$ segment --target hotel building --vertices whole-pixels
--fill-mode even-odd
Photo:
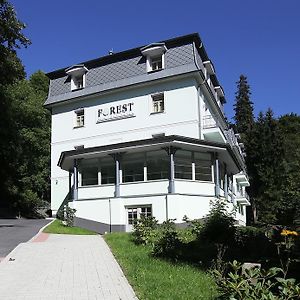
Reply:
[[[218,81],[214,67],[198,34],[191,34],[116,53],[61,69],[47,74],[50,79],[49,94],[45,104],[52,114],[51,163],[51,207],[54,213],[69,201],[69,206],[76,209],[75,224],[102,233],[112,231],[130,231],[135,220],[142,215],[154,216],[161,222],[170,219],[176,219],[176,223],[183,223],[183,216],[193,219],[204,218],[210,211],[210,202],[219,198],[227,202],[230,208],[236,207],[236,223],[244,226],[246,221],[245,206],[250,204],[244,188],[249,185],[242,149],[237,136],[229,126],[224,115],[223,107],[225,100],[223,89]]]

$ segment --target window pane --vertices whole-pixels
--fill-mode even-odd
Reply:
[[[142,181],[144,180],[144,155],[142,154],[136,154],[134,155],[125,155],[123,158],[122,164],[122,168],[123,182],[127,182]]]
[[[166,152],[164,151],[158,151],[154,152],[151,152],[147,153],[147,179],[149,180],[168,179],[169,177],[169,159]]]
[[[93,185],[97,185],[98,183],[98,167],[84,167],[82,170],[82,186]]]
[[[191,152],[182,150],[178,150],[175,155],[175,178],[186,179],[192,180],[192,165]]]
[[[103,165],[101,165],[101,183],[104,184],[114,184],[115,182],[115,164],[112,160],[111,164]]]
[[[209,153],[196,153],[194,154],[195,160],[195,178],[196,180],[205,181],[212,181],[212,169],[211,154]]]

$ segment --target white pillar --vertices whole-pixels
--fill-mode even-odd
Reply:
[[[215,164],[215,193],[216,197],[219,197],[220,195],[220,188],[219,171],[219,160],[217,156],[216,155]]]
[[[78,163],[77,159],[74,159],[73,172],[73,201],[79,200],[78,199]]]

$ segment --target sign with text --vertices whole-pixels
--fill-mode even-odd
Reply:
[[[111,121],[135,117],[134,110],[134,104],[133,102],[129,102],[124,104],[112,106],[108,106],[103,108],[98,109],[97,114],[97,123],[101,123]]]

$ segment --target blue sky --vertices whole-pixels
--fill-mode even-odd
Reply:
[[[149,1],[123,0],[107,1],[87,0],[83,1],[69,0],[53,0],[49,1],[31,0],[11,0],[20,19],[27,24],[24,34],[33,42],[27,49],[22,49],[18,52],[29,75],[39,69],[48,72],[87,60],[106,55],[111,48],[116,52],[189,33],[198,32],[216,69],[218,78],[224,89],[227,101],[225,111],[230,120],[233,115],[233,106],[236,88],[236,82],[242,73],[248,77],[256,114],[260,111],[271,107],[276,116],[292,112],[300,114],[300,99],[299,95],[300,81],[300,0],[294,0],[226,0],[204,1],[200,0],[170,1],[155,0]]]

